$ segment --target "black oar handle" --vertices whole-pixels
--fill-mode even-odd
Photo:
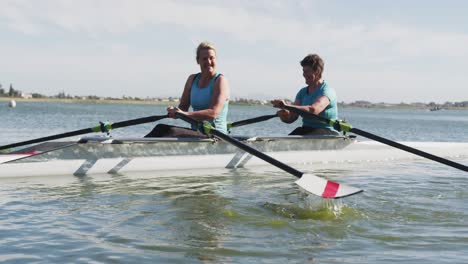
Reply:
[[[248,145],[243,143],[238,140],[227,135],[215,129],[210,129],[209,133],[251,154],[269,163],[282,169],[299,178],[302,178],[303,173],[261,152]],[[200,127],[201,122],[198,121],[188,116],[181,113],[176,113],[177,117],[197,127]],[[200,132],[206,133],[204,130]]]
[[[313,194],[326,198],[341,198],[362,192],[362,190],[352,187],[343,185],[323,179],[317,176],[310,174],[306,174],[287,165],[267,155],[248,145],[217,130],[208,123],[203,123],[204,133],[212,135],[234,146],[283,170],[301,179],[295,182],[297,184],[307,191]],[[200,122],[182,113],[176,113],[177,117],[197,127],[200,127]]]
[[[468,172],[468,167],[464,165],[441,157],[419,150],[402,144],[379,136],[373,134],[353,127],[349,124],[343,121],[335,120],[331,120],[300,109],[298,109],[292,106],[286,105],[283,108],[301,115],[317,119],[318,120],[331,125],[339,131],[351,132],[362,136],[391,146],[411,153],[452,167],[459,169],[463,171]]]
[[[402,144],[370,133],[356,128],[351,128],[350,131],[351,132],[362,136],[397,148],[426,158],[452,167],[459,169],[463,171],[468,172],[468,167],[462,164],[428,153]]]
[[[329,124],[332,120],[319,116],[309,112],[305,111],[301,109],[296,108],[293,106],[289,105],[285,105],[280,108],[288,110],[294,112],[300,115],[305,115],[305,116],[313,118],[325,123]]]
[[[157,121],[164,118],[169,117],[166,115],[162,115],[158,116],[152,116],[123,121],[112,124],[107,124],[101,123],[99,126],[73,131],[60,134],[49,136],[44,137],[31,140],[0,146],[0,150],[33,144],[42,142],[64,138],[96,132],[107,132],[112,129],[124,127],[146,123]]]
[[[2,150],[32,144],[48,141],[58,139],[80,135],[93,132],[93,128],[85,128],[87,129],[83,129],[55,135],[49,136],[44,137],[25,141],[11,144],[2,146],[0,146],[0,150]]]
[[[283,170],[297,177],[297,178],[301,178],[303,174],[302,172],[295,169],[286,164],[279,161],[257,150],[250,146],[243,143],[238,140],[227,135],[215,129],[211,130],[211,132],[213,135],[227,142],[228,142],[237,147],[252,155],[257,157]]]
[[[153,122],[163,119],[168,117],[167,113],[166,115],[149,116],[147,117],[139,118],[125,121],[117,122],[112,124],[112,129],[136,125]]]
[[[228,124],[229,128],[241,126],[255,123],[269,120],[279,116],[276,114],[272,114],[274,115],[266,115],[254,118],[238,121]]]

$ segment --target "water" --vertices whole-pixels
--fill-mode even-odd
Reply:
[[[0,261],[4,263],[396,263],[468,263],[468,207],[467,174],[434,162],[419,159],[385,162],[323,165],[299,165],[294,167],[326,178],[365,189],[365,193],[340,200],[330,201],[305,195],[293,183],[294,177],[271,166],[248,168],[235,170],[185,171],[175,172],[177,177],[155,177],[158,172],[117,175],[96,175],[79,178],[71,176],[0,179]],[[0,145],[93,126],[100,121],[119,121],[164,113],[165,106],[112,104],[94,104],[26,103],[20,102],[17,108],[0,107]],[[405,141],[423,141],[468,142],[468,116],[466,111],[440,111],[341,109],[341,116],[356,127],[391,139]],[[237,128],[232,134],[267,135],[284,135],[297,125],[282,124],[275,119],[263,123]],[[272,108],[257,106],[232,106],[230,120],[238,120],[273,113]],[[113,135],[142,136],[151,129],[154,123],[114,130]],[[468,155],[451,159],[468,165]],[[170,120],[172,124],[184,125],[179,121]]]

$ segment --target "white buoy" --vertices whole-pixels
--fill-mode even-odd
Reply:
[[[12,108],[15,108],[16,107],[16,103],[15,100],[10,100],[8,106]]]

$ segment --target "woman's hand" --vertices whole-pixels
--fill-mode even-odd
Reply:
[[[273,107],[278,108],[283,108],[286,104],[287,103],[283,100],[275,99],[276,100],[272,100],[271,102],[273,106]]]
[[[282,110],[277,111],[277,114],[281,120],[281,121],[285,122],[289,122],[290,116],[290,111],[282,109]]]
[[[168,106],[170,107],[167,107],[168,116],[171,118],[175,118],[175,119],[177,118],[176,113],[180,112],[181,113],[185,114],[186,113],[177,107],[173,106]]]

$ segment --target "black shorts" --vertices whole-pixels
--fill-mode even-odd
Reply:
[[[329,129],[323,128],[315,128],[304,126],[300,127],[298,127],[289,134],[290,135],[339,135],[339,133],[335,131]]]
[[[152,137],[165,137],[186,138],[207,138],[208,136],[198,131],[193,130],[189,128],[175,126],[163,124],[159,124],[155,126],[151,132],[144,136],[145,138]]]

